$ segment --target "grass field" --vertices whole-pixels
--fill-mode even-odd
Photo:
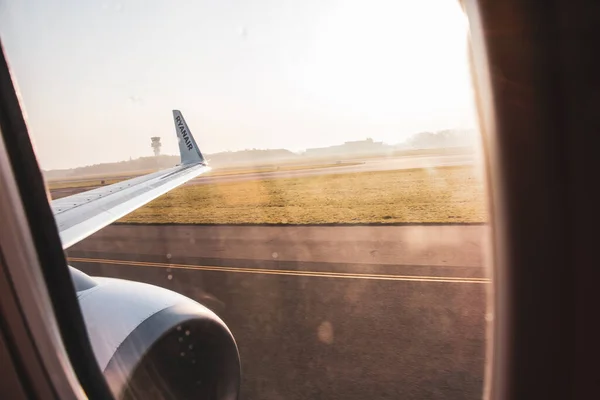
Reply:
[[[361,162],[341,162],[339,163],[328,163],[297,165],[285,165],[281,166],[269,165],[239,168],[232,168],[214,169],[209,172],[201,176],[217,176],[240,175],[259,173],[282,171],[292,171],[339,167],[357,165]],[[106,176],[101,176],[69,180],[54,180],[48,181],[48,185],[49,189],[64,189],[69,188],[92,187],[113,184],[128,179],[132,177],[154,172],[154,169],[137,173],[125,173]]]
[[[58,189],[86,187],[95,187],[103,185],[108,185],[116,183],[126,179],[127,178],[115,178],[111,179],[96,179],[76,181],[51,181],[47,183],[49,189]]]
[[[330,168],[350,166],[361,164],[361,162],[341,162],[339,163],[328,163],[297,165],[278,165],[280,166],[271,165],[240,168],[231,168],[215,169],[202,176],[217,176],[240,175],[259,173],[307,170],[325,168]]]
[[[228,224],[255,223],[289,224],[358,223],[486,222],[483,182],[473,167],[440,167],[439,168],[323,175],[317,176],[184,186],[174,190],[120,220],[129,223],[173,223]]]

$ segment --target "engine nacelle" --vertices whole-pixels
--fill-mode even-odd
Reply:
[[[94,353],[116,399],[237,399],[240,385],[240,360],[235,340],[225,323],[214,313],[200,304],[184,296],[169,290],[148,284],[111,278],[90,277],[71,267],[72,275]]]

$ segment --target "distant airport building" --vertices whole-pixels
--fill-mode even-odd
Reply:
[[[356,141],[348,141],[341,145],[318,148],[311,148],[307,149],[304,155],[310,157],[334,156],[343,155],[351,155],[364,154],[381,153],[389,151],[389,146],[384,144],[383,142],[376,142],[371,138],[366,138],[368,139]]]
[[[158,157],[160,154],[160,150],[162,145],[160,141],[161,138],[159,137],[151,137],[151,147],[153,148],[154,154],[154,155]]]

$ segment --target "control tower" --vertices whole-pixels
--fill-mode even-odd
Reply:
[[[151,137],[151,147],[153,148],[154,154],[157,158],[160,154],[160,150],[162,145],[160,141],[161,138],[159,137]]]

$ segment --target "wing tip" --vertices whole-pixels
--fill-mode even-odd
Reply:
[[[175,128],[179,143],[180,155],[182,164],[190,164],[199,162],[201,163],[205,163],[204,157],[198,146],[194,137],[189,127],[182,114],[179,110],[175,109],[173,111],[173,116]]]

